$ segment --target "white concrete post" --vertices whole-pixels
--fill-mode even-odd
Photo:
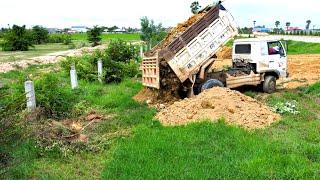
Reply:
[[[71,81],[71,85],[72,89],[76,89],[78,87],[77,74],[75,67],[75,65],[72,65],[71,68],[70,73]]]
[[[103,64],[101,59],[99,59],[98,62],[98,79],[100,83],[102,83],[103,71]]]
[[[33,111],[36,107],[36,101],[35,94],[34,85],[32,81],[29,80],[25,82],[24,87],[25,85],[25,90],[27,102],[27,110],[29,111]]]
[[[143,58],[144,57],[143,50],[143,46],[140,46],[140,57]]]

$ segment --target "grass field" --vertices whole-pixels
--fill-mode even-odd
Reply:
[[[288,49],[288,53],[289,55],[306,54],[319,54],[320,52],[320,43],[310,43],[295,41],[287,41]],[[233,40],[227,42],[226,46],[231,47],[233,46]]]
[[[57,44],[51,44],[35,45],[35,48],[30,48],[30,50],[28,51],[14,51],[16,52],[4,51],[0,50],[0,63],[6,62],[10,62],[22,60],[26,60],[30,58],[44,55],[55,52],[64,51],[69,49],[69,47],[70,46],[61,44],[55,43]]]
[[[30,48],[30,50],[28,51],[6,52],[2,51],[1,47],[0,49],[0,63],[7,62],[12,62],[22,60],[26,60],[30,58],[44,55],[55,52],[64,51],[70,49],[70,46],[56,43],[58,44],[51,44],[35,45],[35,48]],[[140,39],[140,34],[136,33],[134,34],[104,34],[102,35],[102,39],[103,43],[105,43],[111,40],[121,39],[127,41],[139,41]],[[89,44],[87,40],[87,36],[84,32],[84,34],[73,34],[72,36],[73,42],[75,45],[75,47],[81,46],[86,45],[84,46],[89,46]],[[2,40],[0,38],[0,44]]]
[[[298,115],[284,114],[281,121],[266,129],[249,132],[240,128],[226,125],[222,120],[217,123],[201,123],[178,127],[162,127],[158,121],[153,120],[155,110],[149,108],[144,104],[138,103],[131,99],[142,87],[140,83],[135,80],[127,80],[120,84],[105,85],[80,81],[80,89],[79,100],[88,102],[86,108],[97,108],[108,114],[114,114],[113,118],[99,125],[97,132],[100,138],[106,134],[128,129],[131,133],[129,137],[120,137],[114,141],[105,140],[106,146],[102,152],[83,152],[72,154],[66,157],[53,153],[43,153],[36,149],[32,140],[14,143],[6,149],[14,159],[13,166],[6,171],[0,171],[8,179],[34,178],[39,179],[96,179],[100,178],[107,179],[171,179],[177,178],[190,179],[297,179],[317,179],[320,173],[320,140],[319,136],[320,130],[320,83],[308,87],[287,91],[281,91],[268,97],[266,102],[271,106],[279,102],[285,102],[293,100],[297,101],[299,113]],[[25,71],[21,72],[16,71],[0,75],[7,83],[11,79],[22,79],[27,74],[35,74],[34,78],[43,76],[37,71],[45,71],[35,67],[31,67]],[[56,73],[62,82],[69,83],[68,75]],[[61,88],[69,89],[67,85]],[[52,67],[43,66],[52,70]],[[257,95],[251,92],[251,96]]]
[[[289,51],[288,51],[290,55],[303,54],[319,54],[320,52],[320,43],[310,43],[294,41],[288,41],[288,47]]]
[[[98,143],[93,145],[101,147],[100,151],[85,150],[65,155],[55,151],[42,151],[35,147],[35,140],[31,138],[18,138],[12,137],[10,144],[0,145],[0,156],[8,154],[9,163],[5,167],[1,166],[4,160],[0,160],[0,179],[140,179],[318,179],[320,171],[320,82],[308,87],[304,87],[292,90],[281,90],[274,94],[266,96],[265,102],[271,107],[280,102],[296,101],[300,113],[295,115],[287,113],[282,115],[282,120],[268,128],[260,130],[248,131],[238,127],[226,125],[222,119],[217,123],[198,123],[177,127],[163,127],[154,117],[156,111],[145,104],[136,102],[131,98],[143,88],[140,82],[136,79],[128,79],[121,83],[104,85],[99,83],[80,80],[79,89],[75,91],[76,97],[84,111],[94,109],[110,117],[91,130],[87,132]],[[1,81],[7,84],[10,92],[23,90],[23,82],[28,74],[32,74],[34,79],[41,79],[46,72],[57,77],[62,84],[61,89],[70,92],[69,81],[69,75],[59,71],[57,65],[32,66],[22,71],[14,71],[4,74],[0,74]],[[310,51],[302,47],[298,47],[300,43],[290,42],[300,52]],[[257,92],[243,92],[255,98],[260,98]],[[110,134],[120,134],[111,140],[107,138]],[[124,130],[129,135],[121,135]],[[50,96],[50,91],[46,92]]]
[[[138,33],[135,33],[131,34],[102,34],[102,41],[106,42],[107,41],[113,40],[120,39],[127,41],[139,41],[140,39],[140,34]],[[78,33],[76,34],[72,34],[72,39],[78,41],[87,41],[87,34],[83,33],[82,34]]]

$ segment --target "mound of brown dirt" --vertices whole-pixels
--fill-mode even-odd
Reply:
[[[244,95],[239,92],[224,88],[213,88],[191,99],[187,99],[176,102],[172,105],[162,110],[157,114],[156,118],[160,120],[161,123],[167,126],[179,125],[183,125],[194,122],[209,120],[215,121],[221,118],[225,118],[226,122],[229,124],[233,124],[241,126],[247,129],[252,129],[263,128],[270,125],[274,122],[280,119],[280,115],[274,113],[267,107],[254,99]]]
[[[138,94],[133,97],[133,99],[139,102],[145,102],[150,105],[150,106],[155,107],[158,109],[160,109],[164,106],[166,106],[172,104],[179,99],[169,94],[164,94],[159,92],[161,91],[155,89],[145,88],[139,92]]]
[[[169,45],[172,41],[178,37],[184,32],[193,24],[205,15],[205,13],[199,13],[201,14],[196,14],[192,16],[186,21],[182,23],[179,23],[176,27],[172,28],[164,40],[158,44],[158,45],[148,52],[146,54],[147,56],[151,56],[154,55],[155,52],[164,48]]]

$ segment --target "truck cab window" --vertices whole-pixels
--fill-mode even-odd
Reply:
[[[278,42],[269,42],[268,45],[268,51],[269,55],[275,55],[279,54],[280,55],[284,55],[283,48],[280,42],[276,41]]]
[[[235,53],[238,54],[251,54],[251,44],[239,44],[235,46]]]

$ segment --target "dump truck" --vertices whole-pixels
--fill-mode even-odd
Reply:
[[[234,88],[246,85],[250,85],[261,86],[264,92],[271,93],[276,90],[276,81],[282,77],[287,77],[287,54],[284,45],[281,41],[255,38],[235,40],[233,45],[232,60],[233,65],[230,69],[219,72],[213,72],[212,70],[216,59],[215,54],[230,40],[238,35],[238,26],[230,12],[228,11],[220,3],[211,7],[207,7],[203,12],[206,14],[193,24],[178,37],[173,40],[169,45],[159,50],[153,55],[144,57],[141,65],[143,85],[150,88],[160,89],[164,86],[161,82],[162,77],[160,75],[161,67],[160,63],[165,61],[169,66],[181,83],[181,91],[187,92],[188,96],[200,93],[205,90],[216,86]]]

